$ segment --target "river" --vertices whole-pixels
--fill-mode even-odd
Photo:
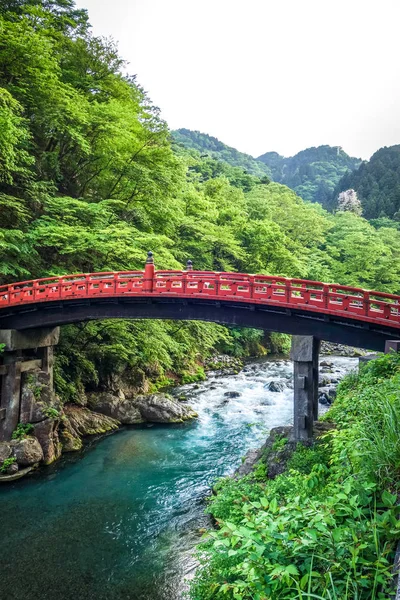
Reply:
[[[197,387],[193,385],[180,387],[175,393],[188,394],[190,403],[200,416],[195,422],[178,425],[162,425],[132,427],[91,443],[80,453],[68,455],[56,464],[40,470],[28,478],[0,488],[0,537],[2,544],[0,591],[0,600],[163,600],[179,600],[195,567],[193,548],[200,538],[199,528],[210,526],[204,513],[205,499],[216,479],[233,471],[247,450],[261,445],[271,427],[291,423],[293,409],[292,390],[288,388],[281,392],[268,392],[265,387],[270,381],[280,379],[290,383],[292,364],[284,359],[270,359],[252,362],[238,375],[211,376]],[[357,365],[356,358],[328,357],[339,375]],[[227,398],[224,394],[230,391],[240,392],[239,398]]]

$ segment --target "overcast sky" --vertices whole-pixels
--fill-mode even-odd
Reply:
[[[400,143],[400,95],[399,50],[400,0],[77,0],[78,6],[87,8],[95,35],[112,36],[119,44],[120,53],[128,62],[129,73],[135,74],[172,129],[184,127],[213,135],[225,143],[255,156],[274,150],[289,157],[304,148],[323,144],[340,145],[351,155],[367,158],[380,147]]]

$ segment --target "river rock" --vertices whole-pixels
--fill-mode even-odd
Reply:
[[[34,435],[38,440],[43,451],[43,460],[46,465],[50,464],[60,457],[62,448],[59,438],[58,432],[59,420],[45,419],[44,421],[34,424]]]
[[[324,392],[319,392],[318,396],[318,400],[320,404],[325,405],[330,405],[331,403],[331,402],[328,395]]]
[[[359,357],[364,355],[368,353],[367,351],[357,348],[329,342],[322,341],[320,350],[321,354],[330,355],[334,355],[350,357]]]
[[[253,450],[249,450],[244,457],[242,464],[238,467],[234,474],[234,477],[239,478],[243,477],[248,474],[253,470],[255,465],[260,459],[263,453],[263,448]]]
[[[13,462],[15,463],[10,464],[5,471],[5,474],[8,476],[14,476],[18,473],[19,469],[18,463],[17,462]]]
[[[333,367],[333,363],[331,362],[325,361],[321,361],[320,364],[321,367],[327,367],[331,368]]]
[[[90,396],[90,406],[97,412],[112,418],[118,421],[122,424],[136,424],[144,422],[135,400],[131,398],[127,399],[124,394],[115,395],[108,393],[101,393]]]
[[[143,419],[148,422],[161,423],[178,423],[197,417],[197,413],[189,406],[180,403],[169,396],[164,394],[153,394],[145,396],[138,396],[136,399],[137,406]]]
[[[118,429],[120,424],[119,421],[103,414],[98,413],[82,407],[69,404],[64,407],[65,416],[68,418],[71,427],[77,436],[81,436],[101,434],[108,432],[108,431]]]
[[[241,393],[236,391],[229,391],[224,393],[224,396],[228,398],[236,398],[241,396]]]
[[[37,438],[29,436],[17,441],[15,440],[11,442],[12,450],[18,464],[24,467],[32,465],[40,462],[43,460],[44,456],[42,448]]]
[[[62,445],[62,452],[71,452],[78,451],[82,448],[83,444],[79,434],[72,426],[71,421],[64,415],[59,433],[60,440]]]
[[[49,409],[54,409],[59,413],[61,410],[61,404],[59,399],[53,392],[50,380],[50,375],[43,371],[39,371],[31,373],[24,373],[22,378],[21,395],[20,423],[36,423],[45,420],[48,416]]]
[[[285,383],[278,381],[272,381],[270,382],[264,386],[268,391],[275,392],[282,392],[285,388],[286,387]]]
[[[82,449],[83,445],[81,438],[73,435],[67,429],[63,429],[60,433],[60,439],[62,446],[62,453],[78,451]]]
[[[2,441],[4,442],[0,442],[0,464],[2,464],[5,460],[11,456],[12,450],[10,442],[8,442]]]

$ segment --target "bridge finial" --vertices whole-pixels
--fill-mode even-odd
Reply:
[[[154,259],[153,252],[149,251],[148,251],[147,255],[146,264],[154,264]]]
[[[186,271],[190,271],[193,270],[193,264],[191,260],[189,260],[191,259],[187,260]]]

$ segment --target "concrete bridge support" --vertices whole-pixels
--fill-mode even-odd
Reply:
[[[293,336],[290,356],[294,363],[294,438],[296,441],[312,439],[314,421],[318,419],[318,360],[319,356],[320,340],[312,336]]]
[[[13,432],[20,421],[21,401],[21,378],[22,374],[30,371],[41,370],[48,374],[51,387],[53,382],[53,347],[59,342],[59,327],[54,328],[44,328],[21,331],[13,330],[0,330],[0,343],[5,345],[3,353],[0,357],[0,377],[1,381],[0,394],[0,441],[10,440]]]

